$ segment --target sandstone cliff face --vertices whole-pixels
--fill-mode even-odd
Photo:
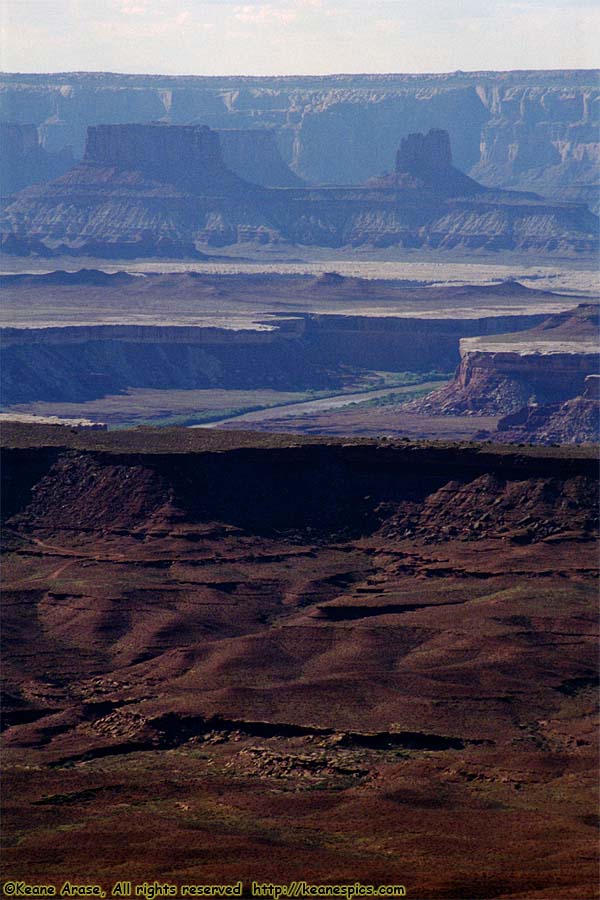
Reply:
[[[538,506],[549,506],[555,520],[546,522],[545,534],[562,531],[571,522],[591,534],[597,521],[596,461],[592,458],[501,454],[457,446],[350,442],[326,438],[205,435],[182,429],[128,430],[95,434],[58,428],[8,424],[3,436],[2,485],[7,501],[1,516],[21,525],[36,521],[55,530],[104,527],[131,528],[162,522],[229,524],[266,535],[285,530],[331,536],[342,533],[358,536],[377,533],[398,538],[400,531],[414,523],[421,535],[434,541],[446,533],[449,523],[458,526],[460,539],[479,540],[487,535],[471,527],[473,510],[481,504],[481,493],[501,497],[509,486],[509,494],[486,528],[491,532],[515,517],[516,499],[538,500]],[[557,482],[572,480],[571,495],[580,501],[575,507],[562,504]],[[448,506],[454,506],[457,518],[448,521]],[[490,510],[486,500],[479,516]],[[130,469],[131,481],[121,478]],[[115,490],[115,478],[122,484]]]
[[[98,125],[89,129],[83,164],[94,167],[113,168],[118,171],[137,172],[161,182],[175,185],[186,191],[243,190],[245,186],[224,164],[218,133],[205,126],[178,126],[174,128],[163,125]]]
[[[600,401],[600,375],[594,374],[586,377],[584,385],[583,395],[584,399]]]
[[[503,417],[498,422],[494,441],[502,443],[571,444],[599,443],[600,438],[600,374],[586,375],[581,395],[563,402],[546,403],[525,406],[513,413]]]
[[[555,71],[549,72],[456,73],[449,75],[327,76],[299,78],[206,78],[73,73],[60,75],[5,75],[0,86],[0,118],[38,124],[45,149],[58,150],[69,144],[82,156],[88,124],[166,121],[173,124],[200,121],[218,129],[274,128],[283,158],[297,174],[313,182],[360,183],[387,170],[400,141],[411,132],[443,127],[450,133],[456,165],[487,185],[538,191],[543,194],[598,204],[598,77],[595,71]]]
[[[452,157],[449,134],[441,129],[430,129],[427,134],[413,133],[401,141],[396,157],[396,172],[425,170],[430,171],[447,170],[452,164]]]
[[[507,328],[505,318],[454,320],[303,314],[292,320],[275,320],[270,327],[257,326],[253,328],[90,324],[0,329],[1,372],[0,401],[6,406],[38,400],[71,402],[96,398],[133,388],[176,389],[218,388],[239,389],[277,388],[283,390],[339,390],[349,376],[358,370],[405,371],[451,370],[457,364],[460,335],[479,333],[486,328],[491,335]]]
[[[491,117],[482,129],[481,142],[481,158],[471,173],[486,184],[507,187],[528,187],[559,198],[584,200],[597,212],[599,203],[599,180],[600,146],[598,142],[598,78],[585,87],[497,86],[481,91],[482,99],[490,111]]]
[[[3,406],[39,399],[79,401],[121,392],[129,387],[160,389],[235,388],[286,390],[340,389],[348,374],[336,361],[311,359],[302,340],[302,335],[284,329],[272,331],[266,330],[180,327],[122,326],[101,326],[2,330],[2,376],[0,396]],[[303,324],[299,319],[298,330]]]
[[[598,309],[591,305],[583,304],[572,313],[563,313],[551,317],[544,323],[520,334],[481,338],[465,338],[460,341],[461,360],[452,383],[420,400],[407,405],[411,410],[431,414],[462,415],[504,415],[516,413],[533,404],[555,403],[557,410],[561,403],[584,393],[586,380],[598,373],[599,359],[597,342],[598,326]]]
[[[157,170],[164,174],[173,166],[180,167],[183,163],[208,169],[212,172],[218,172],[223,165],[218,136],[205,126],[190,126],[171,129],[162,125],[122,125],[101,125],[89,128],[84,158],[84,162],[127,169]]]

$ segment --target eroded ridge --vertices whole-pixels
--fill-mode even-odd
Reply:
[[[289,436],[142,429],[118,434],[8,425],[5,430],[4,723],[6,874],[48,880],[81,871],[117,878],[121,865],[142,879],[274,880],[274,873],[327,883],[338,870],[373,883],[407,883],[418,897],[539,896],[549,887],[559,896],[593,896],[595,744],[597,463],[592,449],[486,447],[294,438]]]

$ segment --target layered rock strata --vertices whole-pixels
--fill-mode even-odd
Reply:
[[[459,340],[464,336],[494,335],[531,327],[543,321],[550,310],[563,308],[571,299],[511,283],[478,287],[421,287],[403,283],[344,278],[334,273],[318,278],[291,276],[215,276],[193,273],[135,276],[123,272],[110,274],[95,270],[5,276],[0,346],[2,353],[2,402],[9,405],[37,400],[73,401],[96,398],[131,388],[184,389],[217,388],[241,389],[278,388],[283,390],[338,389],[360,371],[411,372],[451,371],[459,363]]]
[[[582,394],[562,403],[558,402],[526,406],[514,413],[500,419],[497,425],[497,433],[493,438],[501,443],[572,444],[598,443],[600,439],[600,375],[590,375],[586,377]]]
[[[331,884],[332,872],[342,884],[405,884],[415,897],[593,897],[596,886],[597,678],[597,462],[591,450],[484,448],[141,428],[114,432],[8,425],[2,429],[3,601],[3,877],[19,880],[35,866],[35,881],[61,889],[76,871],[110,890],[125,870],[149,889],[158,884],[265,883]]]
[[[343,75],[300,77],[176,77],[101,73],[5,74],[0,83],[0,117],[11,121],[30,122],[39,127],[44,148],[55,151],[72,144],[77,156],[83,155],[86,127],[101,122],[113,123],[163,121],[176,125],[200,120],[217,129],[273,128],[285,161],[301,178],[320,183],[360,183],[387,170],[400,141],[412,132],[441,127],[449,132],[459,168],[488,185],[534,191],[554,197],[598,204],[598,71],[556,70],[551,71],[482,72],[429,75]]]
[[[600,362],[598,343],[598,307],[593,304],[582,304],[572,313],[561,313],[528,331],[502,336],[465,338],[460,341],[461,362],[452,383],[420,400],[407,404],[407,409],[428,414],[445,415],[503,415],[515,413],[532,404],[558,403],[582,395],[587,377],[597,375]]]
[[[10,252],[71,252],[119,257],[164,253],[163,245],[178,247],[219,246],[248,242],[256,244],[287,242],[330,247],[369,244],[381,247],[396,245],[411,248],[513,250],[571,255],[593,253],[597,246],[598,219],[584,206],[549,203],[533,195],[488,192],[449,165],[448,136],[438,131],[409,139],[432,149],[423,162],[408,144],[398,162],[406,171],[363,188],[266,188],[241,179],[224,165],[217,135],[205,126],[103,126],[90,129],[84,162],[54,182],[22,191],[6,208],[0,224],[4,249]]]
[[[397,154],[394,174],[377,179],[372,180],[372,184],[400,189],[410,188],[430,191],[439,196],[457,197],[483,194],[487,191],[482,185],[467,176],[453,165],[449,133],[439,129],[432,129],[426,134],[414,133],[402,140]],[[532,196],[528,199],[538,199]]]

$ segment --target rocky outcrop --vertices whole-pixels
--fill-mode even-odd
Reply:
[[[83,162],[127,169],[135,169],[162,176],[168,171],[180,182],[193,171],[204,176],[205,181],[223,175],[223,166],[248,182],[275,187],[298,187],[304,184],[303,180],[293,173],[282,159],[273,129],[227,129],[216,133],[202,126],[190,126],[173,141],[173,131],[162,132],[162,143],[149,136],[147,129],[155,127],[155,125],[94,126],[89,129]],[[2,122],[0,126],[0,145],[2,149],[0,164],[0,195],[5,198],[31,185],[51,180],[71,169],[75,161],[70,147],[54,152],[47,151],[40,143],[37,126]]]
[[[452,154],[448,132],[440,129],[431,129],[427,134],[415,133],[402,140],[396,158],[395,174],[375,180],[371,183],[385,185],[392,185],[400,189],[408,187],[429,190],[439,196],[470,196],[484,193],[486,189],[480,184],[467,176],[452,165]]]
[[[505,513],[515,514],[515,495],[531,493],[527,513],[547,504],[546,518],[558,517],[546,531],[561,531],[576,519],[572,509],[559,505],[566,481],[581,510],[580,527],[589,532],[598,513],[589,486],[597,472],[594,458],[525,456],[515,453],[504,456],[467,447],[367,442],[346,443],[340,439],[246,435],[200,434],[184,429],[152,429],[78,434],[55,426],[31,426],[11,422],[3,433],[3,482],[12,497],[3,517],[18,515],[19,522],[61,529],[108,527],[134,528],[147,526],[149,516],[157,526],[161,512],[166,522],[222,522],[268,534],[281,529],[303,529],[330,536],[344,529],[348,534],[397,533],[398,525],[417,517],[423,537],[436,539],[448,523],[447,510],[452,501],[461,508],[460,537],[469,540],[487,536],[473,531],[466,515],[478,506],[482,483],[505,501],[488,526],[492,532],[506,524]],[[28,465],[30,456],[38,459],[35,468]],[[29,485],[33,475],[36,484],[32,491]],[[490,507],[485,501],[480,516]]]
[[[600,400],[600,375],[590,375],[586,377],[582,397],[589,400]]]
[[[70,148],[64,148],[57,152],[48,152],[40,144],[37,126],[4,122],[0,122],[0,198],[6,198],[32,184],[47,181],[60,175],[72,167],[74,160]]]
[[[514,413],[500,419],[497,425],[497,432],[493,437],[495,442],[506,443],[559,444],[575,444],[598,443],[600,439],[600,403],[598,397],[588,396],[587,381],[598,376],[588,376],[583,396],[573,398],[563,403],[552,403],[526,406]]]
[[[503,415],[518,413],[530,404],[558,403],[582,394],[587,377],[597,374],[600,360],[597,347],[598,324],[598,306],[583,304],[572,313],[558,314],[530,330],[514,334],[480,338],[465,338],[460,341],[461,362],[452,383],[420,400],[407,404],[406,409],[431,415]]]
[[[427,134],[413,133],[401,141],[396,157],[396,172],[413,172],[421,170],[427,172],[433,172],[447,170],[452,164],[452,156],[448,132],[438,129],[431,129]]]
[[[588,375],[585,379],[582,394],[563,403],[559,402],[525,406],[516,412],[500,419],[497,424],[497,432],[494,436],[494,440],[501,443],[564,444],[571,443],[580,444],[600,442],[600,375]]]
[[[216,133],[203,126],[105,126],[91,127],[84,162],[50,184],[25,189],[6,208],[0,225],[4,249],[20,252],[58,251],[106,255],[111,246],[116,257],[125,245],[131,255],[156,255],[166,240],[177,249],[187,246],[220,246],[250,242],[256,244],[284,242],[332,247],[361,245],[505,250],[512,249],[567,255],[596,252],[598,219],[585,207],[551,204],[529,195],[486,192],[448,164],[447,135],[412,136],[410,146],[421,141],[433,148],[416,177],[407,172],[362,188],[267,188],[242,180],[224,165]],[[435,150],[442,145],[447,149],[441,154]]]
[[[163,176],[175,167],[176,171],[184,167],[206,171],[214,176],[221,172],[223,165],[218,135],[205,126],[189,126],[174,128],[158,125],[99,125],[89,129],[83,162],[106,166],[148,172],[157,172]]]
[[[71,144],[77,157],[83,154],[87,126],[102,123],[165,121],[175,125],[200,121],[218,129],[273,128],[285,162],[301,177],[318,183],[361,183],[386,171],[401,139],[412,132],[441,127],[449,132],[457,166],[486,185],[533,191],[557,198],[598,204],[598,76],[596,71],[547,71],[484,72],[425,75],[342,75],[303,77],[237,77],[221,78],[71,73],[56,75],[3,75],[0,87],[0,116],[11,121],[32,122],[39,127],[44,149],[55,151]]]
[[[469,351],[467,338],[461,345],[461,362],[454,381],[449,385],[421,400],[408,405],[411,410],[434,415],[502,415],[519,410],[530,402],[546,402],[574,397],[581,393],[586,375],[598,371],[598,354],[594,345],[565,352],[532,348],[521,352],[487,350]]]

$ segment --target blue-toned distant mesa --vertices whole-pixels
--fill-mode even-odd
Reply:
[[[337,76],[309,78],[221,79],[96,74],[5,76],[0,91],[0,117],[13,124],[4,126],[10,153],[2,176],[3,210],[1,226],[4,249],[14,253],[75,253],[104,256],[192,256],[211,248],[237,245],[371,246],[471,251],[510,251],[584,257],[596,253],[598,242],[597,196],[599,151],[597,117],[598,80],[595,72],[528,72],[433,76]]]

